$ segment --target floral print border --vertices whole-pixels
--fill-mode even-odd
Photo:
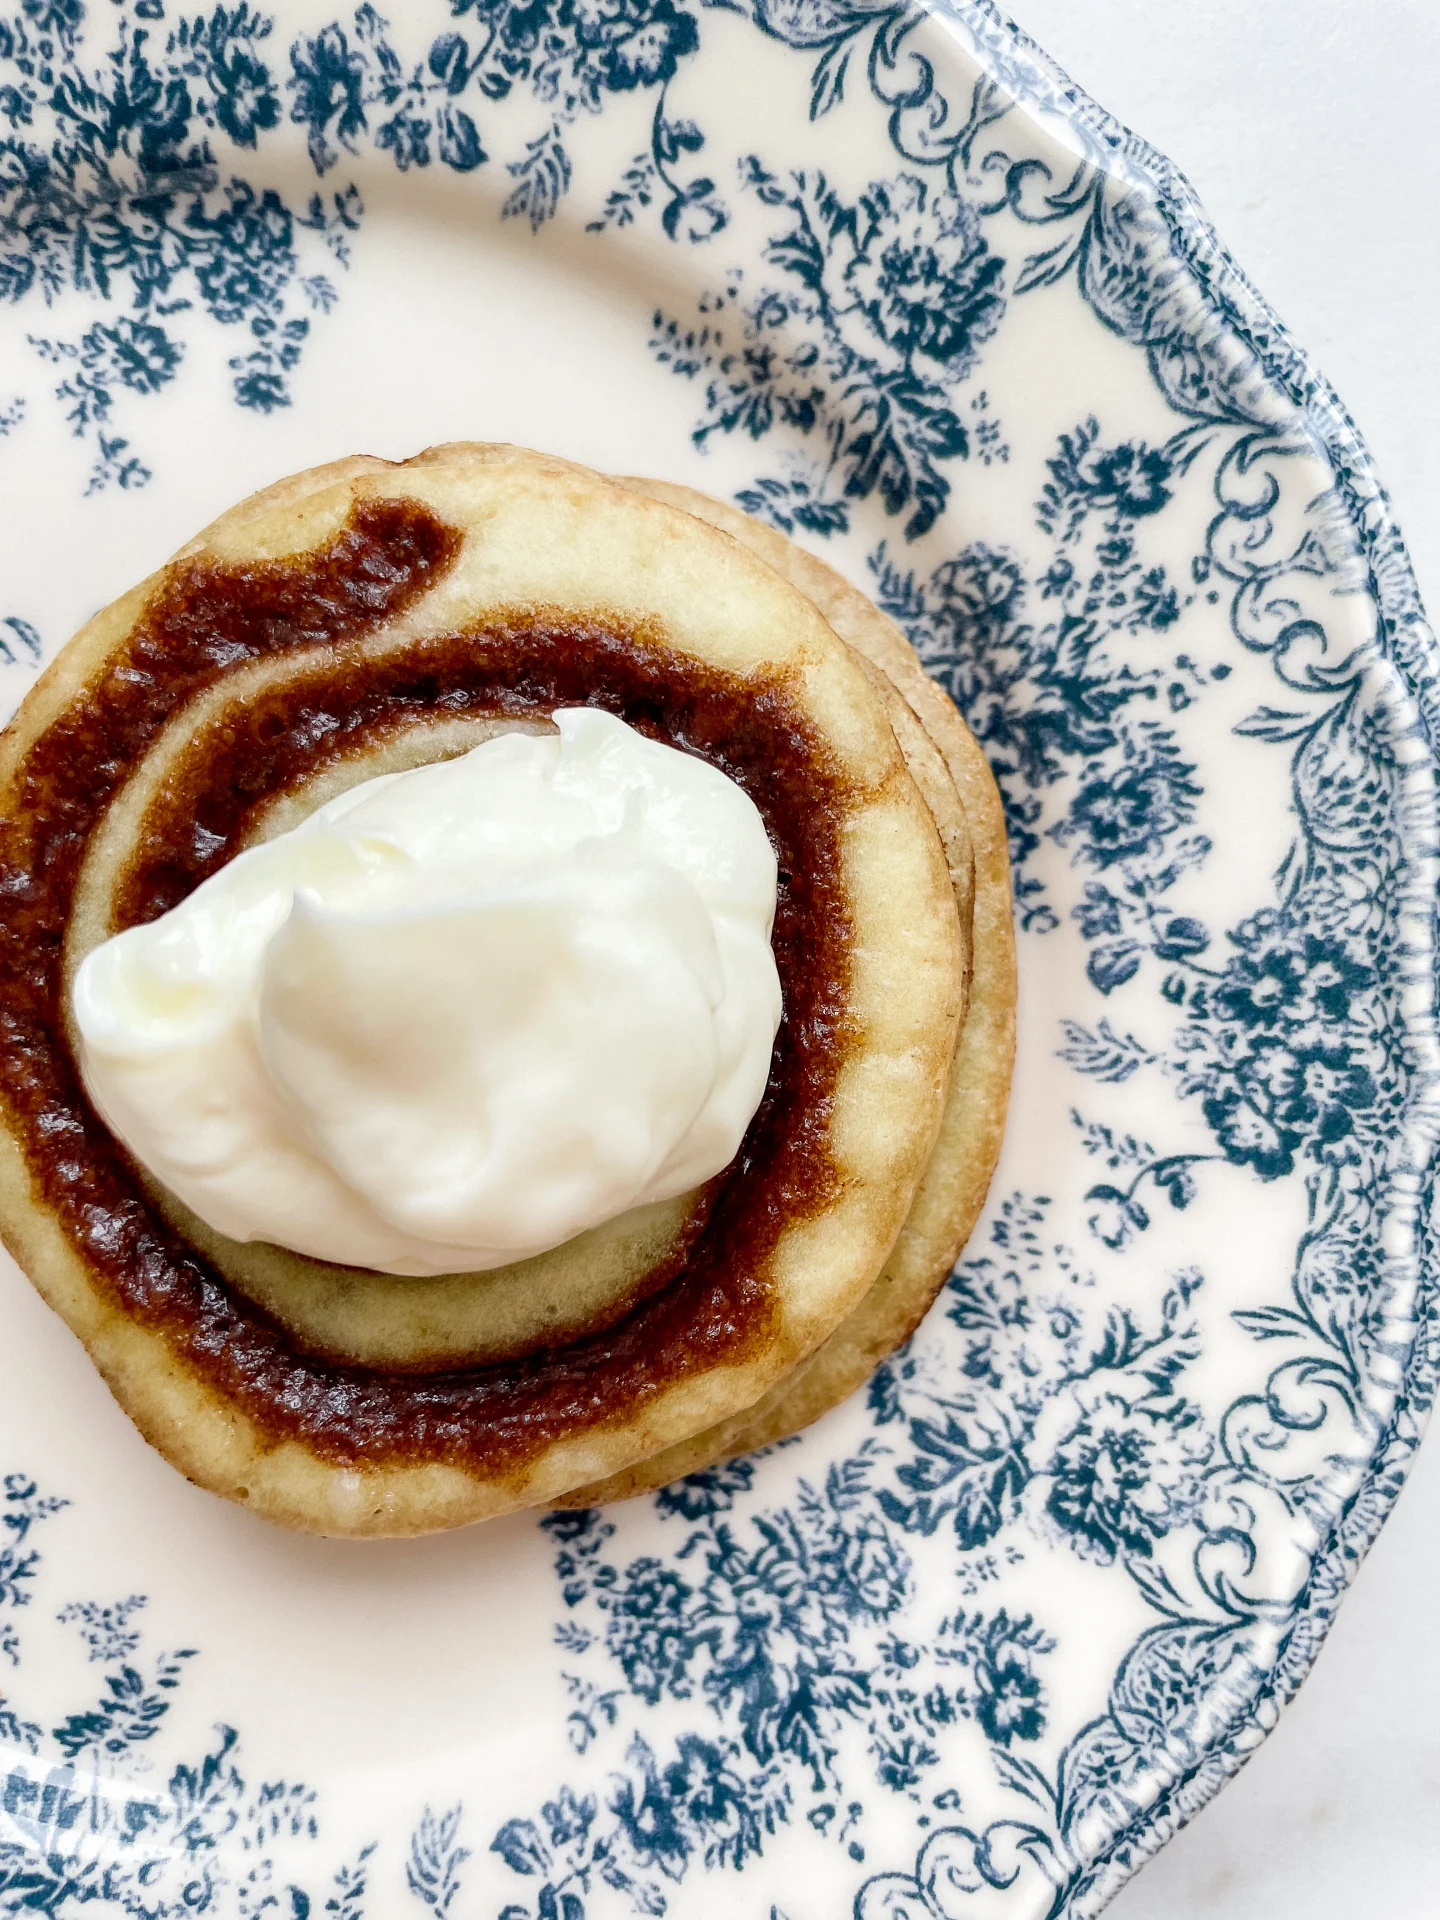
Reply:
[[[968,102],[950,102],[923,9],[756,0],[753,25],[811,63],[813,120],[863,84],[887,115],[898,171],[855,191],[739,155],[733,193],[769,210],[764,283],[733,269],[687,319],[657,314],[652,352],[704,395],[695,441],[732,434],[785,449],[739,498],[785,529],[834,538],[868,502],[895,530],[869,554],[875,592],[970,716],[1005,787],[1022,926],[1038,940],[1075,921],[1091,990],[1117,1010],[1068,1027],[1064,1059],[1097,1087],[1160,1074],[1202,1120],[1209,1147],[1151,1144],[1076,1111],[1093,1241],[1123,1255],[1227,1166],[1304,1186],[1308,1207],[1289,1302],[1237,1314],[1247,1335],[1287,1357],[1217,1421],[1188,1396],[1203,1273],[1175,1271],[1154,1317],[1097,1309],[1080,1256],[1045,1240],[1046,1197],[1012,1194],[949,1287],[942,1327],[882,1367],[870,1395],[871,1435],[779,1512],[756,1507],[750,1462],[667,1489],[655,1506],[681,1542],[667,1558],[623,1555],[623,1517],[552,1520],[575,1755],[619,1753],[603,1789],[575,1787],[500,1826],[490,1849],[532,1894],[506,1920],[582,1920],[592,1895],[655,1913],[689,1872],[741,1866],[796,1817],[867,1868],[866,1796],[918,1794],[958,1739],[982,1738],[1014,1814],[968,1826],[953,1788],[934,1793],[914,1867],[868,1873],[855,1898],[861,1920],[947,1914],[993,1895],[1040,1913],[1086,1915],[1243,1760],[1308,1666],[1347,1578],[1394,1496],[1433,1395],[1437,1356],[1430,1171],[1440,1080],[1433,1011],[1434,753],[1440,730],[1431,638],[1383,495],[1346,415],[1226,256],[1174,170],[1077,93],[985,0],[937,6],[978,67]],[[364,217],[353,185],[293,205],[221,172],[215,152],[302,130],[317,179],[368,147],[409,168],[488,163],[483,103],[524,98],[543,124],[513,148],[503,215],[543,226],[574,183],[565,129],[625,93],[652,98],[651,136],[589,225],[604,235],[651,217],[677,246],[722,234],[736,200],[698,165],[708,134],[670,111],[669,85],[702,45],[702,17],[669,0],[462,0],[417,65],[369,5],[278,52],[268,20],[244,3],[166,25],[159,0],[118,15],[116,45],[87,67],[80,0],[26,0],[0,27],[8,297],[84,291],[132,308],[69,336],[31,336],[100,489],[149,477],[117,419],[175,378],[187,311],[241,331],[229,369],[240,406],[276,410]],[[229,1736],[113,1829],[73,1783],[85,1755],[115,1770],[161,1726],[188,1650],[140,1666],[134,1596],[62,1609],[106,1674],[100,1701],[46,1728],[6,1709],[5,1736],[52,1770],[7,1776],[0,1911],[110,1900],[157,1917],[196,1905],[157,1879],[146,1836],[187,1807],[170,1854],[254,1826],[251,1876],[205,1889],[243,1914],[318,1900],[267,1851],[319,1833],[308,1790],[275,1783],[248,1797]],[[1071,279],[1094,315],[1139,351],[1178,425],[1158,444],[1078,419],[1057,439],[1033,514],[1051,558],[1039,572],[983,541],[927,564],[955,461],[1006,462],[1011,449],[977,376],[1010,304]],[[1210,854],[1179,719],[1227,676],[1227,661],[1145,655],[1197,602],[1225,598],[1236,645],[1269,658],[1280,693],[1238,729],[1288,756],[1298,837],[1273,899],[1224,929],[1171,902]],[[1026,1753],[1047,1728],[1051,1630],[984,1597],[998,1562],[1038,1542],[1124,1573],[1155,1618],[1116,1671],[1107,1706],[1046,1770]],[[447,1913],[470,1857],[458,1808],[424,1814],[409,1845],[410,1895]],[[1214,497],[1208,537],[1183,578],[1149,546],[1179,488],[1205,479]],[[12,1475],[0,1599],[19,1607],[38,1564],[27,1535],[58,1506]],[[949,1537],[964,1605],[917,1623],[911,1555]],[[1326,608],[1360,592],[1378,609],[1375,641],[1347,655],[1331,646]],[[1289,1590],[1248,1578],[1264,1529],[1302,1543]],[[1167,1046],[1135,1038],[1117,1008],[1144,985],[1172,1012]],[[1051,898],[1035,855],[1057,846],[1088,876],[1072,914]],[[360,1920],[370,1848],[334,1875],[325,1909]],[[1292,477],[1320,450],[1333,480],[1294,529]],[[1083,150],[1062,179],[1032,130],[1057,115]],[[1348,1475],[1312,1447],[1317,1402],[1350,1444]],[[661,1751],[646,1716],[681,1701],[694,1723]],[[34,627],[12,616],[0,643],[16,661],[39,652]],[[1412,1244],[1382,1255],[1376,1203]],[[62,131],[48,151],[31,132],[45,112]]]

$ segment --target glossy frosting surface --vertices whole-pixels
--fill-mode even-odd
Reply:
[[[363,781],[287,832],[241,853],[162,917],[108,939],[80,965],[72,996],[83,1082],[98,1111],[150,1174],[215,1230],[239,1242],[267,1241],[314,1258],[411,1276],[485,1270],[526,1259],[642,1206],[680,1196],[720,1173],[733,1157],[763,1093],[782,1008],[770,937],[775,905],[776,861],[756,806],[724,773],[593,708],[565,708],[550,731],[498,734],[458,757]]]

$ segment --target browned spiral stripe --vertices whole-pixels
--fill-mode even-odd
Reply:
[[[197,559],[174,566],[101,676],[29,747],[0,836],[0,1080],[39,1191],[85,1260],[126,1314],[164,1334],[173,1352],[273,1438],[296,1437],[332,1463],[444,1461],[505,1470],[564,1434],[626,1416],[679,1376],[752,1353],[774,1324],[765,1261],[785,1224],[822,1208],[836,1190],[826,1125],[847,1035],[844,1010],[849,932],[839,840],[848,797],[806,718],[779,681],[741,681],[666,648],[661,635],[555,613],[520,615],[369,659],[353,644],[411,606],[452,564],[462,537],[414,501],[359,502],[332,541],[296,559],[226,567]],[[246,711],[198,738],[149,814],[121,890],[122,925],[165,912],[237,851],[258,808],[330,760],[427,713],[533,714],[588,701],[720,767],[748,791],[764,817],[783,870],[774,939],[786,1010],[766,1094],[735,1163],[718,1179],[682,1269],[615,1326],[560,1348],[464,1372],[401,1375],[307,1354],[269,1317],[238,1294],[151,1208],[127,1160],[85,1100],[64,1033],[60,949],[86,842],[113,796],[181,705],[244,663],[300,647],[319,648],[312,662]]]

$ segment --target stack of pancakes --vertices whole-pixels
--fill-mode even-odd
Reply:
[[[190,1479],[285,1524],[340,1535],[416,1534],[539,1503],[590,1504],[650,1489],[803,1427],[853,1391],[921,1319],[975,1222],[1000,1145],[1013,1046],[1014,958],[1003,822],[994,783],[970,733],[896,628],[825,564],[724,505],[677,486],[614,479],[511,447],[452,445],[400,465],[360,457],[291,478],[239,505],[84,629],[38,682],[0,746],[0,1231],[36,1286],[79,1335],[119,1401],[146,1436]],[[545,729],[555,708],[590,703],[718,766],[746,790],[764,818],[781,868],[774,941],[785,1009],[765,1096],[733,1164],[697,1192],[629,1214],[536,1258],[487,1272],[418,1280],[325,1263],[213,1232],[126,1155],[87,1103],[75,1066],[68,989],[81,959],[104,938],[162,914],[246,846],[285,830],[358,781],[465,752],[500,729]]]

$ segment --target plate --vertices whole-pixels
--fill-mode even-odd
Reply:
[[[505,1521],[436,1540],[358,1545],[288,1537],[188,1487],[135,1436],[70,1336],[7,1265],[0,1375],[0,1914],[538,1920],[743,1912],[761,1920],[1022,1920],[1091,1914],[1256,1748],[1306,1671],[1415,1449],[1436,1376],[1430,1165],[1440,1113],[1435,956],[1437,658],[1382,488],[1342,407],[1219,245],[1183,179],[1086,99],[984,1],[888,9],[853,0],[455,0],[377,11],[28,0],[0,23],[4,698],[11,704],[78,623],[245,491],[320,459],[465,437],[511,440],[720,492],[835,559],[903,624],[990,752],[1009,805],[1022,959],[1020,1048],[1008,1141],[987,1212],[935,1312],[868,1390],[798,1440],[620,1508]]]

